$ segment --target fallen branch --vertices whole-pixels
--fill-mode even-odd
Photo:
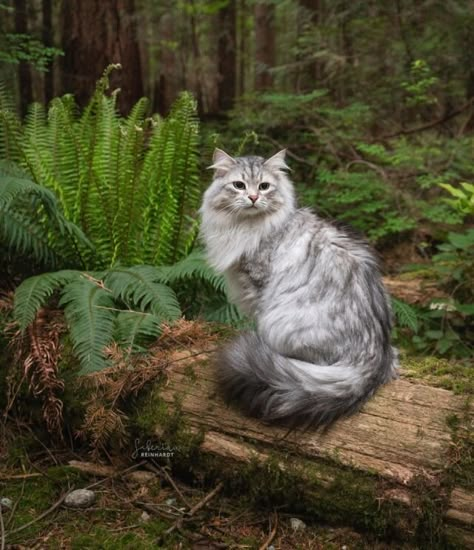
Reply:
[[[380,136],[376,141],[381,140],[393,138],[402,135],[408,135],[430,129],[436,126],[444,123],[448,121],[462,113],[472,107],[474,103],[474,97],[472,97],[463,105],[459,108],[438,119],[414,128],[403,129],[391,134]]]
[[[278,527],[278,516],[275,512],[274,517],[273,526],[268,537],[265,541],[259,548],[259,550],[267,550],[267,549],[273,541],[276,535],[276,534]],[[271,526],[271,520],[270,522],[270,528]]]

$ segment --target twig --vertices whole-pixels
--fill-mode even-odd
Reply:
[[[11,536],[9,535],[16,534],[24,530],[37,522],[41,520],[48,515],[58,508],[63,502],[67,496],[72,490],[71,488],[70,490],[63,494],[58,501],[57,501],[49,508],[44,512],[34,519],[18,528],[7,533],[6,532],[6,536]]]
[[[474,105],[474,97],[471,97],[466,103],[456,110],[452,111],[443,117],[417,127],[408,129],[403,129],[391,134],[381,136],[378,140],[381,139],[387,139],[399,136],[400,135],[407,135],[430,129],[436,126],[444,123],[450,120],[463,112],[469,108]]]
[[[357,164],[362,164],[367,166],[376,172],[377,172],[386,182],[388,178],[386,173],[382,168],[371,162],[360,159],[356,159],[349,162],[346,166],[346,170],[348,171],[351,166]]]
[[[267,550],[268,546],[271,544],[275,537],[278,527],[278,516],[275,512],[274,517],[274,525],[269,535],[265,541],[259,548],[259,550]],[[270,522],[270,527],[271,525],[271,520]]]
[[[5,476],[0,476],[0,481],[4,481],[21,479],[25,479],[42,476],[44,474],[40,473],[26,473],[24,474],[20,474]]]
[[[177,514],[163,510],[157,505],[153,505],[145,502],[137,501],[132,501],[133,505],[151,514],[160,516],[165,518],[169,520],[176,520]],[[179,518],[181,520],[181,514]]]
[[[312,168],[314,168],[314,164],[303,158],[295,154],[289,150],[287,150],[286,154],[291,158],[303,164],[305,164],[311,167]],[[282,149],[284,149],[283,145],[281,144],[277,141],[270,137],[265,135],[266,136],[261,136],[265,139],[274,145]]]
[[[91,484],[85,487],[85,489],[90,489],[106,482],[107,481],[123,476],[125,474],[135,470],[139,468],[144,465],[146,462],[145,460],[139,463],[119,472],[117,472],[111,475]]]
[[[153,472],[158,474],[162,474],[173,488],[177,495],[188,508],[192,508],[191,504],[182,492],[168,473],[165,468],[159,466],[159,468],[152,464],[147,464],[147,468],[152,470]]]
[[[23,481],[19,497],[16,499],[10,512],[9,517],[6,523],[6,529],[8,529],[14,517],[17,508],[19,504],[19,503],[23,497],[25,486],[26,481],[24,478]]]
[[[188,516],[192,516],[199,510],[207,504],[224,486],[223,482],[219,482],[217,486],[207,495],[200,501],[194,506],[191,509],[188,514]]]
[[[189,510],[186,514],[187,518],[191,518],[194,514],[208,503],[223,487],[223,482],[219,482],[217,486],[200,501]],[[169,528],[164,532],[165,537],[166,536],[172,533],[176,529],[180,530],[184,519],[185,518],[181,517]]]

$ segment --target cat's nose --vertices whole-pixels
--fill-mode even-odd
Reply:
[[[251,203],[255,203],[257,201],[258,197],[258,195],[248,195],[248,198],[253,202]]]

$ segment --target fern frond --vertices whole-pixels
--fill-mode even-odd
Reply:
[[[198,204],[201,192],[199,180],[197,153],[199,130],[197,114],[197,103],[189,93],[183,92],[175,103],[169,117],[169,123],[175,125],[174,132],[176,144],[175,160],[172,175],[172,179],[177,205],[177,218],[174,224],[171,240],[173,253],[171,260],[172,264],[178,259],[186,255],[189,251],[189,243],[193,241],[197,225],[190,214],[194,214]],[[191,232],[191,238],[189,238],[189,232]]]
[[[115,336],[116,340],[122,347],[131,351],[131,352],[144,351],[144,344],[156,339],[161,334],[163,319],[159,316],[148,313],[132,311],[125,311],[118,314],[116,320],[116,327]]]
[[[81,251],[92,249],[92,245],[79,228],[65,218],[54,194],[49,190],[24,177],[22,172],[16,167],[5,163],[0,163],[0,240],[5,242],[11,248],[21,253],[30,253],[39,261],[54,268],[57,258],[72,264],[80,263]]]
[[[203,251],[198,250],[191,252],[187,257],[173,265],[165,268],[165,281],[171,283],[175,283],[181,280],[187,280],[196,278],[211,285],[217,292],[225,293],[226,291],[224,278],[213,270],[206,262]]]
[[[0,242],[5,243],[7,247],[20,255],[31,255],[33,259],[42,264],[53,267],[57,265],[60,259],[50,242],[47,230],[36,220],[32,219],[32,216],[25,213],[20,210],[10,209],[0,211]]]
[[[112,295],[99,284],[83,275],[66,285],[62,293],[60,304],[64,309],[69,328],[74,350],[81,364],[80,374],[85,374],[105,368],[107,364],[104,352],[105,348],[112,341],[115,315],[115,305]]]
[[[22,331],[30,324],[35,318],[37,313],[45,304],[55,291],[66,284],[79,278],[81,272],[70,270],[64,270],[51,273],[46,273],[26,279],[17,287],[14,297],[14,317]]]
[[[143,265],[126,268],[114,268],[108,272],[104,282],[107,288],[110,289],[115,297],[120,299],[127,304],[138,308],[143,312],[150,311],[155,315],[167,320],[173,320],[181,317],[181,312],[178,301],[174,292],[170,287],[162,283],[163,279],[163,274],[161,269],[151,266]]]
[[[55,203],[54,195],[47,189],[38,185],[34,182],[19,175],[12,175],[10,169],[4,163],[0,163],[0,209],[8,207],[16,198],[21,197],[23,198],[28,195],[36,195],[46,206],[46,204],[52,208]]]
[[[415,333],[418,331],[418,315],[415,309],[407,303],[391,296],[392,308],[398,322],[402,326],[407,327]]]
[[[7,109],[0,109],[0,158],[14,162],[20,162],[24,157],[22,150],[21,143],[22,133],[21,122],[18,118],[15,112]]]
[[[137,257],[137,249],[141,245],[139,236],[135,227],[135,222],[142,215],[140,198],[148,190],[143,188],[144,181],[139,178],[143,160],[145,137],[145,116],[148,105],[148,101],[145,97],[137,102],[120,128],[121,136],[119,158],[118,187],[116,191],[118,206],[117,215],[114,221],[114,239],[117,244],[117,257],[122,258]]]
[[[224,303],[222,306],[215,308],[206,312],[204,316],[207,321],[217,322],[219,323],[236,325],[242,322],[244,318],[243,316],[235,305],[230,303]]]

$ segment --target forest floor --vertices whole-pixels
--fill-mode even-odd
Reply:
[[[150,462],[145,465],[136,464],[129,469],[111,468],[107,477],[82,472],[66,464],[73,455],[45,448],[41,453],[28,457],[23,469],[2,468],[0,472],[0,494],[13,500],[13,510],[3,512],[2,548],[14,550],[27,549],[131,549],[137,550],[152,548],[175,549],[257,549],[345,550],[368,549],[379,550],[401,548],[409,550],[415,547],[398,543],[378,542],[372,537],[347,529],[315,524],[310,518],[299,517],[303,522],[298,529],[291,524],[295,522],[292,515],[283,510],[267,511],[248,507],[237,498],[222,497],[217,494],[192,515],[182,513],[202,503],[212,492],[172,479],[173,487],[164,471]],[[88,509],[72,509],[63,505],[64,496],[73,488],[84,488],[92,485],[97,499]],[[180,525],[179,518],[184,518]]]

